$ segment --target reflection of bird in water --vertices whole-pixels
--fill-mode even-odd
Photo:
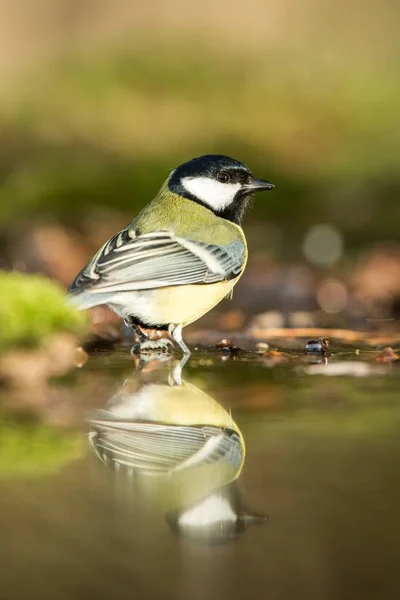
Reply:
[[[107,410],[99,412],[91,421],[93,429],[90,435],[91,446],[103,463],[116,469],[127,485],[133,485],[136,493],[143,493],[149,501],[161,509],[171,529],[181,535],[209,543],[219,543],[236,538],[249,524],[264,521],[264,517],[247,514],[243,509],[240,494],[235,482],[243,466],[245,455],[244,440],[238,427],[228,412],[211,397],[192,384],[182,381],[180,386],[132,378],[111,399]]]

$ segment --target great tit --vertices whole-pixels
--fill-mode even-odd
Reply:
[[[184,353],[191,353],[182,338],[182,328],[198,319],[231,293],[244,270],[247,259],[247,242],[240,223],[253,193],[274,188],[270,182],[254,178],[248,167],[238,161],[223,155],[205,155],[191,160],[174,169],[155,197],[126,228],[116,234],[102,246],[85,268],[79,273],[69,288],[71,302],[80,310],[106,303],[133,328],[139,339],[141,351],[168,346],[169,340],[150,341],[141,329],[167,330],[174,341],[178,343]]]

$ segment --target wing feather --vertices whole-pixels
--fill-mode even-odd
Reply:
[[[150,289],[169,286],[193,284],[209,284],[234,278],[239,275],[243,267],[245,258],[245,249],[242,241],[234,242],[226,246],[200,243],[177,236],[171,232],[163,231],[139,235],[132,234],[126,229],[112,237],[97,253],[85,268],[78,275],[70,287],[70,292],[77,293],[84,290],[96,293]]]

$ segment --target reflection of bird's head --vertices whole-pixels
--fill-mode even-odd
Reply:
[[[196,542],[208,544],[223,544],[237,539],[246,529],[249,525],[265,523],[267,517],[263,515],[250,514],[244,511],[239,491],[235,482],[216,490],[196,504],[167,514],[166,519],[172,530],[178,535]]]

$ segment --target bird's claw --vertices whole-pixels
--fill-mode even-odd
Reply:
[[[164,354],[169,353],[173,350],[174,345],[172,341],[167,338],[161,338],[157,340],[146,340],[141,342],[137,342],[131,349],[131,354],[148,354],[153,353],[166,355]]]

